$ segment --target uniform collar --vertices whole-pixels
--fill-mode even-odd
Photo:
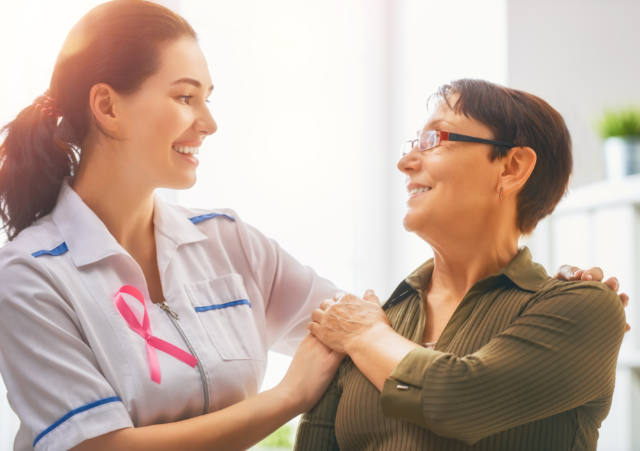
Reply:
[[[177,246],[184,244],[201,241],[207,239],[207,236],[191,221],[186,213],[177,208],[173,205],[167,203],[156,194],[154,200],[154,223],[156,238],[159,239],[159,234],[171,240]]]
[[[540,290],[548,278],[546,271],[542,266],[532,261],[531,254],[527,247],[523,247],[518,252],[516,256],[500,271],[488,277],[477,282],[474,286],[491,285],[499,283],[501,279],[505,277],[521,289],[534,292]],[[430,259],[409,275],[405,280],[414,290],[419,291],[423,290],[427,285],[432,275],[434,264],[433,259]]]
[[[78,267],[93,263],[113,255],[121,254],[129,255],[127,251],[120,245],[100,219],[84,202],[69,184],[70,179],[66,178],[62,185],[55,208],[52,213],[52,218],[69,250],[70,255],[74,263]],[[154,225],[157,239],[161,239],[159,235],[170,239],[176,247],[182,244],[204,240],[206,236],[193,225],[186,216],[182,216],[176,208],[163,202],[156,194],[154,202]]]

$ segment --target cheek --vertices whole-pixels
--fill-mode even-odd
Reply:
[[[172,98],[166,101],[158,102],[147,102],[136,108],[130,122],[145,130],[140,130],[141,134],[154,141],[161,139],[168,134],[182,133],[187,126],[188,120],[186,112],[189,106],[178,105]]]
[[[496,179],[491,165],[487,162],[476,159],[464,159],[437,168],[437,179],[442,189],[442,196],[445,201],[453,206],[458,206],[465,209],[471,209],[483,206],[495,190]]]

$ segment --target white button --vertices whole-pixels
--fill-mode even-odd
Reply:
[[[401,384],[397,384],[396,388],[399,390],[403,390],[404,391],[409,390],[409,386],[407,385]]]

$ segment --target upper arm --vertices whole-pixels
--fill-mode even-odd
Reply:
[[[0,367],[6,386],[9,401],[21,421],[21,438],[37,449],[67,449],[91,437],[133,425],[121,400],[101,372],[93,352],[84,339],[72,308],[67,304],[44,268],[29,261],[30,256],[0,266],[0,344]]]
[[[238,226],[242,245],[255,279],[263,294],[265,301],[268,345],[278,351],[292,355],[299,343],[308,333],[306,326],[310,319],[310,314],[324,299],[331,298],[338,290],[331,282],[317,275],[313,269],[301,263],[280,247],[278,243],[266,237],[255,228],[239,222]]]
[[[413,351],[399,364],[383,392],[383,405],[396,416],[403,416],[403,410],[415,416],[408,419],[427,427],[442,435],[459,438],[472,443],[491,434],[575,408],[599,397],[611,395],[618,351],[624,332],[625,320],[622,307],[615,294],[600,284],[590,283],[564,283],[556,290],[536,300],[507,328],[474,353],[461,357],[446,353],[424,349]],[[410,384],[413,392],[420,391],[419,401],[411,402],[409,393],[395,393],[393,380]],[[422,413],[416,422],[415,412]]]

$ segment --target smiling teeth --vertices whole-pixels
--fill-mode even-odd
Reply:
[[[185,154],[197,155],[199,152],[199,147],[176,146],[175,146],[176,145],[172,146],[174,150],[180,153]]]
[[[412,195],[423,192],[427,192],[431,190],[431,188],[427,187],[423,187],[425,188],[415,188],[409,191],[409,194]]]

